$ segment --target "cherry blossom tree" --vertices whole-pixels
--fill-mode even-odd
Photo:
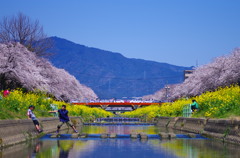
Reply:
[[[240,81],[240,49],[238,48],[237,48],[230,54],[229,55],[216,58],[214,61],[208,64],[202,66],[196,69],[191,76],[182,83],[170,89],[170,96],[172,100],[183,97],[197,96],[207,91],[213,91],[220,87],[230,86],[230,85],[239,83]],[[157,92],[153,95],[149,95],[148,98],[152,97],[153,98],[161,100],[165,98],[163,94],[164,90],[159,90],[161,91]]]
[[[63,69],[59,69],[55,67],[49,62],[46,59],[40,58],[34,53],[30,52],[27,48],[22,45],[18,43],[10,43],[6,44],[0,44],[0,89],[7,89],[24,88],[30,91],[41,90],[54,95],[57,99],[67,101],[74,99],[78,99],[80,100],[85,98],[92,99],[97,98],[96,94],[89,88],[79,83],[74,76],[71,75]]]

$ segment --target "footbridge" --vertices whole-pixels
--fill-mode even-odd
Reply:
[[[119,112],[119,111],[121,112],[130,111],[143,107],[154,105],[159,105],[162,103],[144,102],[134,102],[136,103],[130,102],[86,102],[88,103],[84,102],[80,102],[78,103],[73,103],[71,104],[78,105],[84,105],[90,107],[94,107],[101,108],[107,111],[115,112]]]

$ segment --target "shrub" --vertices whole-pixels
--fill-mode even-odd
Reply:
[[[168,116],[173,117],[182,116],[183,107],[192,103],[192,99],[194,99],[199,103],[200,107],[199,111],[195,112],[192,116],[193,117],[199,117],[220,118],[224,118],[231,117],[240,116],[240,86],[236,85],[231,86],[223,88],[220,88],[213,92],[206,92],[200,95],[193,98],[185,99],[181,99],[176,101],[172,103],[165,103],[161,105],[158,106],[154,105],[148,107],[135,110],[135,111],[123,113],[122,116],[129,117],[136,117],[147,120],[148,121],[157,116]]]
[[[69,116],[80,116],[86,121],[91,121],[97,118],[101,117],[112,116],[113,114],[104,110],[96,108],[91,108],[81,105],[73,105],[63,102],[54,100],[53,98],[48,97],[48,95],[44,92],[39,91],[35,92],[24,93],[22,90],[19,89],[12,91],[9,96],[5,97],[0,96],[0,108],[0,119],[19,119],[26,118],[27,108],[28,110],[29,105],[33,105],[35,106],[35,110],[34,111],[37,117],[48,117],[53,116],[47,112],[52,110],[50,106],[50,104],[54,104],[58,106],[60,109],[63,104],[67,105],[67,109],[69,112]]]

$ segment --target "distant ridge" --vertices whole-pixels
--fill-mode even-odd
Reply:
[[[50,38],[55,42],[54,47],[50,51],[55,54],[49,59],[56,67],[63,68],[71,74],[75,76],[81,83],[87,86],[92,88],[97,95],[101,98],[111,98],[134,97],[143,96],[149,94],[151,94],[164,87],[165,84],[172,84],[181,83],[183,80],[183,71],[187,69],[191,69],[191,67],[185,67],[172,65],[170,64],[144,60],[140,59],[130,59],[125,57],[119,53],[115,53],[95,48],[86,47],[86,46],[74,43],[70,41],[61,38],[55,37]]]

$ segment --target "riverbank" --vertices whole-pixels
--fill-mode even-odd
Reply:
[[[222,141],[231,143],[240,144],[240,120],[226,119],[215,119],[195,118],[173,117],[159,117],[155,119],[156,126],[171,129],[192,133],[200,134],[209,138],[217,139]],[[30,141],[36,138],[43,136],[43,134],[38,134],[31,120],[0,120],[0,149],[7,147],[23,142]],[[44,130],[44,134],[51,133],[56,131],[56,126],[59,121],[58,118],[40,118],[39,120]],[[84,125],[80,117],[71,117],[72,122],[78,127]],[[69,127],[63,126],[61,130],[65,130]]]
[[[201,134],[206,137],[220,140],[224,142],[239,144],[240,144],[240,120],[228,119],[214,119],[198,118],[194,118],[174,117],[159,117],[155,120],[157,126],[162,127],[171,128],[177,130]]]
[[[207,139],[202,137],[192,137],[200,134],[192,134],[185,132],[163,128],[151,125],[150,126],[128,125],[107,125],[89,126],[82,126],[79,130],[82,136],[78,137],[72,137],[77,135],[75,133],[71,134],[72,131],[68,134],[64,131],[59,132],[61,133],[57,138],[51,137],[56,134],[47,134],[39,139],[36,139],[0,150],[1,158],[9,158],[22,157],[42,157],[46,158],[57,157],[79,157],[83,158],[96,157],[112,157],[116,158],[129,157],[133,158],[144,157],[165,157],[169,158],[196,157],[238,157],[240,154],[239,145],[222,143],[222,142],[211,139]],[[171,134],[171,138],[165,136],[164,134]],[[83,132],[87,135],[84,137]]]
[[[33,123],[32,120],[29,120],[26,119],[22,120],[0,120],[0,149],[13,145],[23,142],[29,141],[36,138],[43,136],[45,134],[39,134],[37,133]],[[48,133],[55,132],[56,130],[56,125],[58,124],[59,120],[58,118],[40,118],[39,120],[41,125],[44,130],[44,133]],[[80,117],[71,117],[71,121],[72,121],[74,125],[79,126],[83,125],[82,124]],[[69,128],[65,125],[63,126],[62,126],[61,130],[67,129]]]

